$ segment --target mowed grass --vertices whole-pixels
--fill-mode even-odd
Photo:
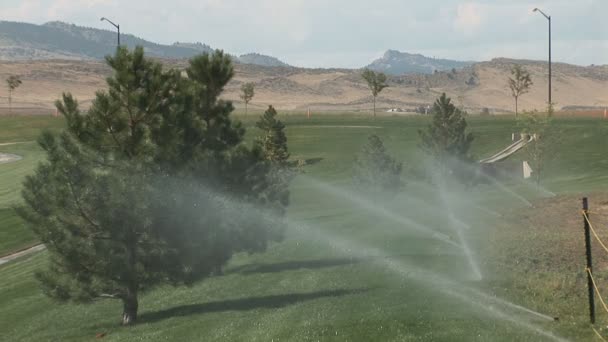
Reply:
[[[304,173],[292,185],[292,202],[288,212],[289,227],[285,241],[258,255],[236,255],[224,274],[186,288],[161,287],[141,296],[139,325],[128,328],[118,327],[121,303],[103,300],[90,305],[58,304],[43,296],[32,274],[46,264],[46,252],[0,267],[0,341],[93,341],[97,333],[105,333],[106,341],[405,341],[531,341],[552,340],[540,330],[577,340],[588,340],[594,337],[586,322],[585,291],[579,287],[583,274],[574,261],[554,260],[565,243],[580,235],[580,227],[562,226],[558,235],[546,228],[529,235],[530,224],[518,214],[541,214],[527,207],[518,196],[534,202],[548,201],[535,185],[515,179],[502,179],[467,190],[455,189],[449,202],[459,219],[471,226],[464,232],[485,278],[474,282],[470,266],[463,251],[386,216],[387,212],[410,218],[457,241],[457,234],[448,225],[440,195],[423,181],[420,172],[424,172],[417,131],[429,123],[427,118],[333,116],[307,118],[291,116],[285,118],[292,157],[309,161]],[[559,119],[564,133],[559,154],[550,164],[543,185],[548,190],[576,198],[578,194],[606,190],[608,123],[592,119]],[[394,199],[356,199],[350,191],[350,170],[355,154],[371,132],[382,136],[390,152],[404,162],[406,188]],[[479,158],[492,154],[510,143],[515,124],[513,118],[469,118],[469,126],[476,136],[473,152]],[[35,144],[1,146],[1,151],[25,155],[24,161],[0,166],[0,184],[16,189],[0,196],[6,207],[19,202],[19,182],[9,181],[30,173],[42,156]],[[464,293],[469,289],[476,289],[562,319],[558,322],[543,321],[521,312]],[[244,118],[250,141],[256,134],[251,116]],[[7,229],[2,225],[2,231],[18,240],[23,227]],[[0,211],[10,226],[20,226],[9,211]],[[549,207],[553,216],[559,208]],[[440,278],[427,277],[426,271]],[[504,215],[498,218],[492,210]]]
[[[12,163],[0,164],[0,255],[4,255],[24,248],[36,243],[36,239],[31,231],[25,228],[20,218],[15,214],[13,207],[21,203],[21,185],[26,175],[31,174],[39,161],[43,160],[44,156],[36,141],[42,130],[58,131],[64,127],[64,119],[45,116],[0,116],[0,153],[10,153],[20,155],[22,159]]]

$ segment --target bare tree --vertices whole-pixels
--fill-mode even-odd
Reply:
[[[12,94],[22,83],[21,78],[20,80],[19,76],[11,75],[13,76],[9,76],[6,80],[8,86],[9,96],[8,95],[9,103],[9,114],[12,114]]]
[[[254,83],[250,82],[246,83],[241,86],[241,93],[240,97],[245,103],[245,107],[246,113],[244,114],[247,114],[248,108],[248,103],[251,101],[255,94],[254,89]]]
[[[530,88],[533,84],[530,74],[525,68],[520,65],[514,65],[511,70],[512,77],[509,77],[508,82],[509,87],[513,96],[515,100],[515,109],[516,117],[518,114],[518,100],[521,95],[528,93]]]
[[[555,155],[559,151],[560,133],[552,118],[553,111],[553,107],[549,106],[546,113],[535,112],[524,112],[518,119],[518,125],[521,129],[522,133],[528,134],[535,139],[525,147],[524,151],[528,159],[533,172],[535,182],[539,186],[547,164]]]
[[[379,72],[377,73],[369,69],[365,69],[362,74],[362,76],[366,81],[372,93],[373,97],[373,112],[374,118],[376,115],[376,98],[381,91],[389,85],[386,82],[387,78],[385,74]]]

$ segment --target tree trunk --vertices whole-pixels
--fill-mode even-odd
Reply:
[[[515,115],[517,118],[518,114],[518,97],[515,97]]]
[[[537,187],[540,187],[541,180],[542,162],[541,160],[537,160],[535,167],[536,167],[536,170],[534,170],[536,183]],[[533,143],[537,143],[536,141]]]
[[[376,117],[376,98],[374,95],[373,100],[373,116]]]
[[[131,325],[135,323],[137,319],[138,305],[137,290],[128,289],[126,296],[123,299],[123,308],[122,321],[122,325]]]
[[[9,89],[9,98],[8,96],[9,104],[9,115],[13,114],[12,113],[12,92],[10,88]]]
[[[245,108],[246,112],[245,110],[245,115],[249,114],[248,113],[248,104],[246,100],[245,103]]]

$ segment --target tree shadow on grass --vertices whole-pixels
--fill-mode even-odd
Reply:
[[[280,308],[298,303],[322,298],[337,297],[356,294],[368,291],[368,289],[356,289],[352,290],[342,289],[337,290],[330,290],[307,293],[298,293],[246,298],[213,302],[196,304],[182,305],[163,310],[141,314],[137,320],[141,323],[151,323],[174,317],[181,317],[208,313],[228,311],[247,311],[262,308],[273,309]]]
[[[361,262],[361,260],[353,258],[344,258],[340,259],[307,260],[299,261],[294,261],[271,264],[253,264],[236,267],[228,271],[227,273],[239,273],[243,274],[266,273],[274,273],[292,270],[307,269],[316,269],[357,264]]]

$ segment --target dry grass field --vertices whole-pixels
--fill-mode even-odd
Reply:
[[[513,100],[507,87],[510,67],[515,63],[524,63],[532,75],[534,84],[530,92],[520,97],[520,110],[541,109],[545,108],[547,89],[546,64],[541,62],[497,59],[489,62],[482,62],[456,72],[440,72],[433,75],[410,75],[389,78],[390,87],[384,90],[378,98],[378,107],[384,110],[391,108],[401,108],[412,110],[418,106],[431,104],[438,95],[445,91],[460,106],[472,113],[478,113],[484,108],[488,108],[492,114],[510,113],[513,109]],[[342,69],[312,69],[259,66],[240,64],[236,66],[236,75],[225,91],[224,97],[234,101],[238,109],[244,106],[239,97],[240,86],[245,82],[255,82],[256,94],[249,108],[260,110],[271,104],[283,111],[305,111],[309,109],[316,112],[354,111],[369,112],[371,107],[371,96],[358,70]],[[23,82],[14,95],[13,102],[17,114],[53,114],[53,102],[60,97],[62,92],[70,92],[76,96],[84,108],[89,106],[96,91],[105,87],[105,79],[111,71],[102,61],[89,61],[47,60],[38,61],[0,62],[0,79],[5,79],[10,75],[20,75]],[[608,106],[608,66],[583,67],[556,63],[554,67],[553,98],[558,109],[567,106],[582,106],[603,107]],[[4,86],[0,91],[0,115],[8,113],[7,91]],[[165,60],[165,65],[182,68],[188,63],[183,60]]]

